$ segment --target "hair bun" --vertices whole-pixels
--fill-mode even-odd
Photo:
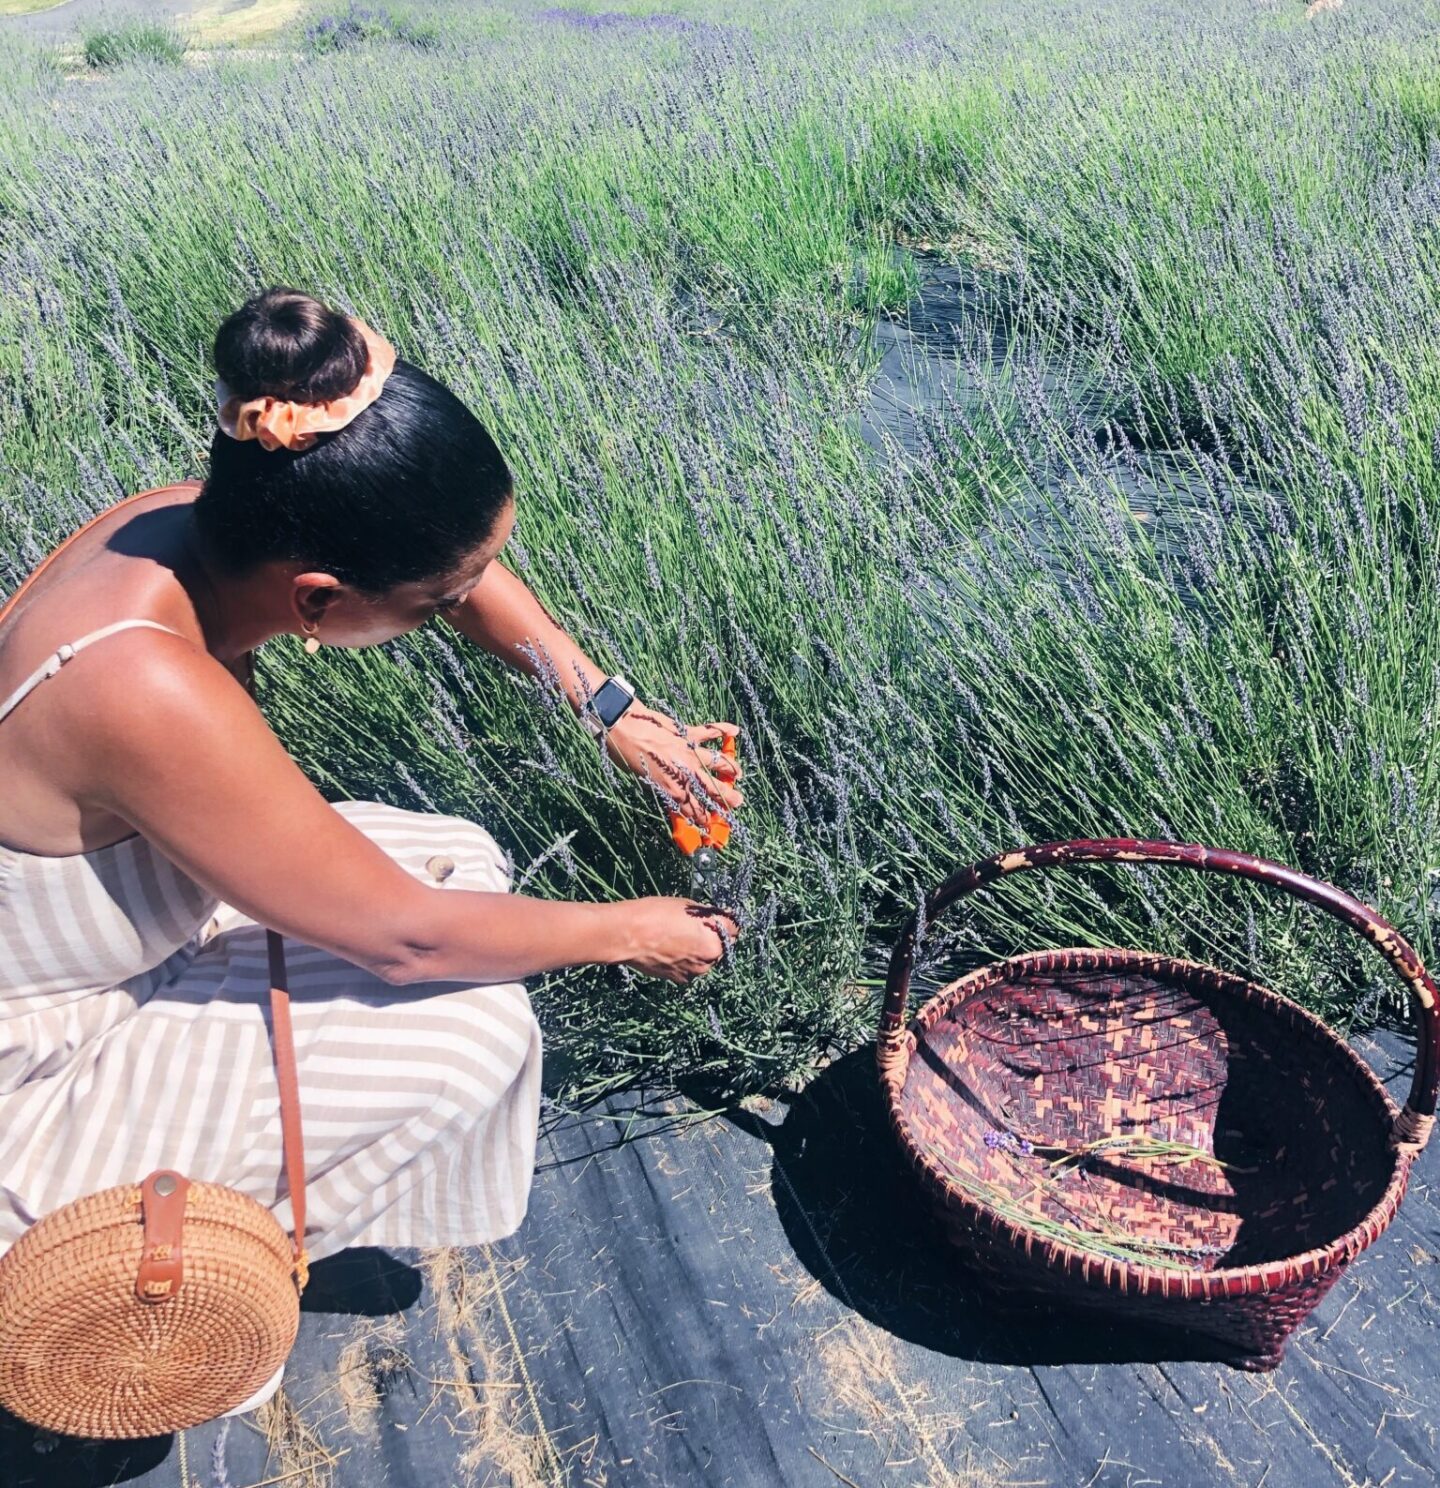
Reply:
[[[243,399],[270,396],[298,402],[323,402],[346,396],[356,388],[366,370],[369,354],[364,338],[352,319],[299,290],[284,286],[270,288],[251,298],[220,325],[212,350],[217,374],[233,395]]]

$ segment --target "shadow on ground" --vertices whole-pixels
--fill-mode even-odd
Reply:
[[[924,1204],[889,1125],[875,1075],[873,1046],[866,1046],[832,1063],[773,1120],[749,1111],[732,1112],[728,1119],[767,1142],[774,1154],[773,1195],[777,1213],[798,1259],[834,1297],[889,1334],[945,1355],[988,1363],[1018,1365],[1200,1361],[1220,1356],[1203,1339],[1045,1303],[1034,1305],[1002,1301],[963,1269]]]

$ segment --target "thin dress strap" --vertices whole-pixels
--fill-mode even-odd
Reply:
[[[99,640],[127,628],[151,628],[177,635],[181,634],[171,628],[146,619],[127,619],[116,622],[90,633],[71,643],[63,644],[24,681],[0,706],[0,722],[40,683],[53,676],[81,650]]]

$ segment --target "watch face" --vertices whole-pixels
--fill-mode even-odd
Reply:
[[[633,694],[617,684],[613,679],[608,679],[594,695],[593,704],[596,714],[607,729],[613,726],[623,714],[633,699]]]

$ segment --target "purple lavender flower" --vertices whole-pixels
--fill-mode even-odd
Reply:
[[[986,1147],[992,1150],[1001,1150],[1024,1155],[1033,1154],[1034,1145],[1030,1140],[1018,1137],[1013,1133],[990,1128],[985,1132],[983,1140]]]
[[[590,32],[620,32],[651,31],[666,34],[721,38],[733,28],[698,20],[693,20],[668,13],[637,15],[619,12],[589,12],[563,6],[549,8],[536,13],[535,19]]]

